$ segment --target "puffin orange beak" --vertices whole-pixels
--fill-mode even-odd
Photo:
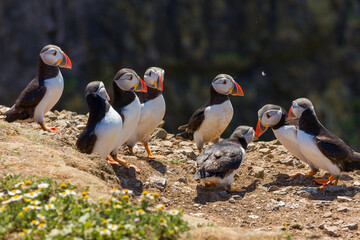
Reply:
[[[292,109],[293,111],[293,106],[291,106],[288,113],[288,118],[291,119],[296,119],[297,118],[293,112]]]
[[[163,80],[161,75],[159,73],[158,78],[158,90],[163,91]]]
[[[59,67],[66,68],[72,69],[70,68],[72,68],[72,64],[71,61],[67,55],[63,52],[62,51],[63,57],[63,58],[60,64],[59,63]]]
[[[255,137],[254,141],[258,140],[261,135],[266,131],[268,127],[265,126],[261,124],[260,118],[257,123],[255,134]]]
[[[231,95],[238,96],[244,96],[243,90],[242,89],[238,83],[234,82],[233,91],[232,89]]]
[[[147,92],[147,87],[143,80],[139,77],[139,83],[134,90],[138,92]]]
[[[110,101],[110,98],[107,92],[106,95],[107,98],[105,99],[108,101]]]

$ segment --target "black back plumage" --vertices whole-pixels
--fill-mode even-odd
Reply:
[[[356,169],[360,169],[360,153],[354,151],[341,139],[333,133],[326,129],[318,120],[315,113],[311,108],[306,108],[308,109],[304,110],[299,120],[299,129],[306,133],[314,136],[316,144],[319,149],[328,159],[334,163],[339,166],[342,171],[352,171]]]
[[[43,98],[46,92],[46,88],[44,85],[44,80],[56,77],[59,72],[59,68],[55,66],[50,66],[44,63],[39,55],[39,67],[38,74],[26,87],[20,94],[16,101],[14,106],[10,109],[4,113],[6,121],[11,122],[18,120],[24,120],[33,117],[36,106],[38,105]]]
[[[96,94],[95,91],[97,90],[99,82],[91,82],[88,86],[86,90],[86,99],[89,109],[89,118],[87,124],[85,128],[81,133],[76,143],[77,148],[83,153],[91,154],[97,139],[94,131],[96,126],[105,116],[108,111],[109,111],[110,105],[107,101]]]
[[[154,88],[148,87],[147,90],[147,92],[139,92],[138,95],[140,102],[141,103],[146,103],[146,102],[154,99],[163,93],[159,90]]]

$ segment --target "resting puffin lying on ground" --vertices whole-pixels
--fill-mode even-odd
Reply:
[[[207,147],[204,150],[197,158],[196,165],[197,163],[197,171],[194,176],[195,179],[202,179],[207,185],[216,184],[224,185],[228,191],[238,191],[236,190],[231,190],[232,181],[236,171],[244,160],[246,148],[249,143],[253,141],[255,137],[255,133],[252,127],[246,126],[238,126],[229,138]]]
[[[52,45],[47,45],[40,51],[39,58],[39,67],[38,74],[26,87],[20,94],[12,108],[4,113],[6,121],[11,122],[18,120],[23,120],[33,118],[36,122],[40,124],[41,128],[46,131],[51,130],[59,132],[56,128],[47,128],[44,123],[43,116],[55,105],[62,95],[64,84],[63,77],[58,67],[69,68],[73,68],[69,58],[58,46]]]
[[[306,176],[312,176],[317,173],[318,169],[315,165],[310,162],[310,160],[305,157],[300,150],[298,145],[297,136],[299,121],[296,119],[292,119],[288,118],[287,112],[281,106],[271,104],[267,104],[261,108],[258,112],[258,121],[256,131],[256,138],[260,137],[267,129],[269,127],[271,127],[275,136],[284,147],[292,154],[297,158],[302,161],[306,163],[310,166],[311,170]],[[289,177],[295,177],[301,175],[300,173],[297,173]]]
[[[299,128],[297,138],[299,147],[303,155],[308,159],[317,167],[325,170],[331,173],[331,177],[328,179],[314,179],[317,183],[322,184],[321,189],[327,186],[335,179],[334,185],[336,185],[340,176],[342,171],[346,172],[360,169],[360,153],[353,151],[344,141],[324,127],[319,121],[315,113],[313,105],[309,99],[303,98],[299,98],[292,102],[292,106],[289,111],[289,118],[292,114],[299,119]]]
[[[147,92],[140,92],[138,95],[140,99],[141,105],[141,113],[139,122],[137,126],[134,134],[128,139],[126,143],[129,148],[129,150],[134,156],[133,148],[137,142],[142,142],[144,145],[150,159],[154,159],[162,156],[154,155],[152,154],[148,144],[151,134],[161,122],[165,114],[166,107],[164,98],[162,94],[163,88],[164,74],[164,70],[160,68],[155,67],[151,67],[146,70],[144,77],[144,81],[147,86]]]
[[[200,153],[205,142],[217,142],[224,131],[230,122],[233,116],[233,109],[228,95],[230,94],[236,96],[244,96],[243,92],[240,86],[236,83],[232,77],[226,74],[219,74],[214,79],[210,87],[210,98],[207,104],[206,104],[195,112],[191,117],[188,124],[179,127],[178,130],[186,130],[182,133],[176,135],[178,139],[184,139],[195,140]]]
[[[122,118],[123,122],[122,130],[118,133],[120,136],[119,147],[121,147],[135,132],[140,119],[141,109],[141,105],[139,100],[134,91],[145,92],[147,91],[147,87],[141,78],[132,70],[127,68],[123,68],[116,74],[113,80],[114,101],[113,104],[114,109],[119,113]],[[121,159],[121,164],[128,168],[131,166],[125,162],[125,160]],[[135,166],[133,166],[136,170],[136,172],[140,172],[140,169]]]

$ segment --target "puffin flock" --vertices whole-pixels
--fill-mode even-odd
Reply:
[[[293,101],[289,112],[280,106],[271,104],[264,105],[258,112],[258,121],[255,131],[252,127],[242,125],[237,127],[229,138],[219,141],[220,137],[232,119],[233,115],[233,109],[229,95],[240,96],[244,95],[242,88],[229,74],[219,74],[212,81],[210,88],[210,99],[206,104],[194,112],[187,124],[179,127],[183,132],[176,135],[177,139],[187,139],[195,142],[200,153],[196,160],[197,169],[194,178],[202,180],[205,185],[219,184],[224,186],[228,192],[237,190],[230,188],[236,171],[240,166],[245,156],[247,145],[251,142],[256,140],[270,127],[278,140],[288,151],[301,161],[308,164],[311,170],[306,176],[314,176],[320,168],[332,174],[328,179],[313,179],[320,185],[322,189],[331,184],[337,185],[341,173],[360,169],[360,153],[354,151],[340,138],[325,128],[318,120],[313,105],[309,99],[299,98]],[[162,94],[165,70],[157,67],[151,67],[146,70],[143,81],[133,69],[123,68],[116,73],[113,79],[113,90],[114,94],[112,104],[102,81],[89,82],[85,90],[85,96],[89,110],[89,118],[86,126],[77,139],[76,145],[79,151],[86,154],[97,153],[111,164],[119,164],[123,166],[133,175],[140,173],[140,169],[117,156],[118,149],[123,146],[127,146],[131,154],[135,155],[133,148],[138,141],[144,144],[149,159],[161,158],[162,156],[152,154],[148,145],[151,134],[161,122],[165,114],[166,107],[164,98]],[[55,128],[49,128],[45,125],[43,117],[57,103],[61,96],[64,88],[64,81],[59,67],[72,69],[71,59],[56,45],[47,45],[40,51],[38,75],[32,80],[20,94],[11,108],[3,114],[6,122],[12,122],[17,120],[34,119],[44,131],[53,131],[60,132]],[[205,143],[214,142],[203,150]],[[290,176],[295,177],[301,175],[298,173]]]

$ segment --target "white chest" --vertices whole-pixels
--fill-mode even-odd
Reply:
[[[198,130],[195,132],[194,137],[198,134],[202,136],[203,142],[211,141],[219,137],[224,131],[227,127],[231,120],[233,116],[233,108],[229,99],[223,103],[210,106],[205,109],[204,116],[205,116],[203,122]]]
[[[133,102],[123,108],[122,112],[124,116],[124,119],[123,128],[121,132],[121,136],[120,145],[122,145],[130,138],[132,134],[134,134],[138,125],[140,119],[141,109],[141,105],[139,100],[137,96],[136,96]]]
[[[301,130],[298,130],[298,134],[297,136],[299,147],[304,156],[316,166],[329,172],[333,175],[338,176],[342,173],[338,166],[332,163],[328,158],[323,155],[317,146],[315,140],[314,136],[308,134]]]
[[[98,153],[104,158],[117,146],[120,139],[122,128],[122,119],[120,115],[110,106],[109,110],[106,114],[104,118],[97,124],[94,130],[95,135],[97,136],[97,140],[94,147],[93,151]]]
[[[38,122],[43,122],[43,117],[46,112],[47,112],[57,103],[61,96],[64,88],[64,83],[62,75],[60,71],[56,77],[49,79],[44,80],[44,84],[46,88],[46,92],[43,98],[35,109],[34,114],[34,119]]]

